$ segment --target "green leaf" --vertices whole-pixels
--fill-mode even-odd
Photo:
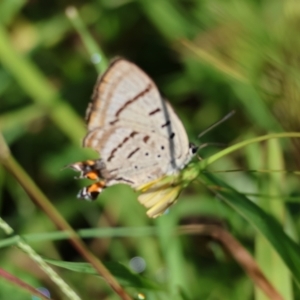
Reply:
[[[300,247],[288,236],[284,232],[281,226],[274,218],[244,196],[216,177],[210,174],[204,173],[199,176],[209,185],[213,185],[219,187],[215,193],[240,214],[250,223],[267,239],[274,249],[280,256],[292,274],[297,283],[300,284]]]
[[[157,290],[162,290],[162,288],[156,283],[137,274],[135,274],[122,264],[117,262],[107,262],[103,265],[110,271],[124,287],[133,287],[138,289]],[[76,272],[80,272],[81,273],[99,275],[94,269],[89,263],[73,262],[69,262],[53,260],[45,259],[46,262],[53,265],[66,269]]]

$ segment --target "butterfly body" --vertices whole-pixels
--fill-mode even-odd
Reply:
[[[156,86],[150,77],[134,64],[124,59],[118,59],[113,61],[109,68],[98,80],[94,90],[91,103],[88,108],[86,116],[88,132],[83,141],[83,146],[93,148],[101,155],[99,160],[76,163],[69,166],[81,173],[80,177],[103,180],[104,183],[99,185],[99,193],[105,187],[120,183],[125,183],[136,189],[148,183],[168,175],[176,174],[189,162],[195,152],[195,147],[189,143],[184,127],[168,102],[162,98]],[[97,196],[95,184],[92,184],[92,193],[87,186],[80,192],[79,196],[88,199],[93,199]]]

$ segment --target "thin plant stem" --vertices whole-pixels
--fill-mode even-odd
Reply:
[[[66,9],[66,14],[69,19],[74,27],[77,31],[81,38],[83,43],[85,46],[90,56],[90,58],[92,62],[95,66],[98,72],[98,73],[102,73],[107,67],[108,65],[108,61],[106,57],[103,52],[97,44],[86,28],[76,8],[72,6],[71,6]]]
[[[95,269],[105,280],[115,292],[119,295],[121,299],[128,300],[132,298],[129,296],[117,281],[102,263],[102,262],[91,253],[77,234],[56,209],[42,192],[36,185],[25,171],[10,154],[7,146],[2,136],[0,134],[0,161],[8,172],[12,174],[23,188],[35,204],[41,208],[58,228],[69,233],[69,240],[86,261],[90,262]]]
[[[206,159],[199,162],[198,165],[202,167],[200,168],[203,169],[203,167],[208,165],[223,157],[223,156],[227,155],[244,147],[253,143],[256,143],[271,139],[280,138],[300,138],[300,133],[298,132],[287,132],[283,133],[275,133],[257,137],[240,142],[225,149],[220,151],[217,153]]]
[[[22,250],[30,256],[40,267],[58,287],[65,296],[72,300],[79,300],[81,299],[71,288],[42,258],[22,237],[17,235],[17,237],[16,235],[17,241],[16,245]],[[8,235],[12,234],[13,233],[13,229],[0,217],[0,228]]]
[[[58,92],[50,83],[43,74],[30,60],[23,57],[16,51],[12,45],[6,30],[0,25],[0,60],[4,68],[12,75],[27,94],[31,97],[34,102],[40,106],[43,110],[49,114],[53,121],[74,143],[78,144],[81,137],[84,136],[85,132],[84,126],[82,121],[66,101],[60,98]]]

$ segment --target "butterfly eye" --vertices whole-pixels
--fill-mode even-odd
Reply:
[[[191,154],[195,154],[198,150],[199,147],[193,144],[194,143],[189,143],[189,150]]]

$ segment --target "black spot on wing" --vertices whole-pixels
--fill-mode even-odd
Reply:
[[[170,139],[173,139],[175,137],[175,133],[173,131],[170,135]]]
[[[146,144],[147,142],[148,141],[150,137],[148,135],[144,137],[143,140]]]
[[[91,200],[96,200],[99,194],[99,192],[95,191],[92,192],[91,191],[89,195]]]

